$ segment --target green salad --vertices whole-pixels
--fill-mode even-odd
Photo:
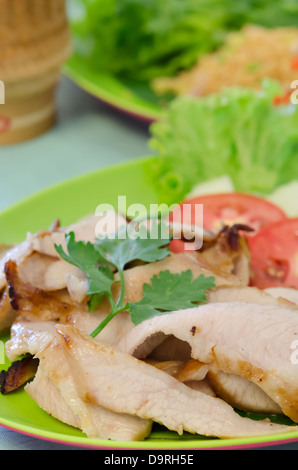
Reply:
[[[191,191],[195,184],[228,175],[237,191],[266,195],[271,193],[280,186],[293,180],[298,173],[298,110],[295,104],[274,106],[274,98],[282,93],[276,82],[264,81],[262,90],[258,91],[244,88],[231,88],[222,90],[221,93],[207,96],[198,100],[188,97],[182,97],[174,100],[158,122],[152,124],[150,130],[151,134],[150,145],[157,155],[150,177],[158,193],[170,203],[180,201]]]
[[[70,10],[75,12],[71,16],[71,20],[76,52],[83,56],[91,67],[99,71],[108,73],[118,77],[150,82],[152,79],[163,76],[172,76],[183,70],[191,68],[203,54],[212,52],[223,44],[229,32],[238,30],[248,23],[261,25],[266,27],[287,26],[297,26],[298,0],[206,0],[69,0]]]

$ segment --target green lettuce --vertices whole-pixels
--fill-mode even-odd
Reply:
[[[296,105],[273,106],[273,98],[283,93],[275,82],[265,81],[261,91],[243,88],[224,89],[220,93],[197,99],[182,97],[173,101],[160,120],[150,126],[150,146],[157,154],[149,176],[161,199],[169,203],[178,202],[197,184],[228,174],[232,180],[236,190],[258,194],[269,194],[280,185],[288,182],[298,176],[298,111]]]
[[[298,4],[297,0],[254,0],[253,5],[247,17],[247,23],[259,24],[265,27],[274,27],[278,26],[285,27],[297,27]]]
[[[155,77],[172,76],[183,70],[191,68],[203,54],[212,52],[224,43],[227,34],[231,31],[238,30],[245,24],[249,22],[274,26],[293,24],[298,15],[298,5],[296,0],[217,0],[69,0],[71,21],[76,52],[82,56],[93,69],[123,78],[150,82]]]

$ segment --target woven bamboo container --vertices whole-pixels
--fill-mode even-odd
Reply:
[[[5,104],[0,104],[0,145],[24,141],[35,137],[49,130],[56,123],[55,90],[60,77],[62,65],[72,52],[71,42],[67,19],[65,0],[0,0],[0,79],[5,92]]]

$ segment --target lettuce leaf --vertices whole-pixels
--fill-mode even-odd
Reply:
[[[295,105],[273,106],[273,97],[283,94],[278,84],[271,81],[264,81],[262,89],[258,91],[244,88],[232,88],[223,90],[218,94],[198,99],[184,96],[173,101],[161,119],[150,126],[150,146],[156,153],[157,157],[151,171],[150,177],[161,199],[170,203],[181,201],[197,183],[228,175],[232,180],[236,190],[264,195],[270,193],[280,185],[292,180],[298,173],[298,111]]]
[[[269,22],[271,27],[293,22],[298,13],[298,5],[292,0],[287,0],[284,6],[284,0],[213,0],[69,0],[71,21],[75,42],[75,51],[84,56],[91,68],[127,79],[149,81],[160,76],[173,76],[179,71],[191,68],[202,55],[213,51],[223,44],[227,34],[231,31],[238,30],[249,21],[260,24]]]

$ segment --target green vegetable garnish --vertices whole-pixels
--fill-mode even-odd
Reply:
[[[210,53],[222,46],[228,34],[232,31],[237,31],[248,23],[271,27],[297,25],[298,5],[296,0],[149,0],[69,0],[68,4],[74,41],[75,51],[93,70],[114,75],[124,79],[149,82],[155,78],[174,75],[195,65],[202,55]]]
[[[150,318],[168,313],[168,312],[177,310],[191,308],[199,303],[207,301],[206,290],[215,287],[214,281],[215,277],[206,277],[202,274],[194,280],[191,270],[184,271],[180,274],[174,274],[167,270],[160,272],[158,276],[155,274],[151,280],[152,285],[144,284],[143,288],[144,296],[141,300],[135,303],[129,303],[129,309],[133,323],[136,325]]]
[[[144,297],[140,302],[123,304],[125,292],[125,280],[124,271],[129,263],[138,260],[150,263],[161,260],[170,255],[169,246],[171,235],[165,240],[164,231],[161,229],[154,233],[158,236],[150,239],[149,233],[147,238],[138,237],[134,240],[121,230],[112,238],[105,238],[99,239],[93,244],[89,242],[75,241],[74,232],[66,235],[67,254],[61,246],[55,245],[56,250],[62,259],[84,271],[88,280],[89,312],[93,311],[98,305],[104,296],[108,298],[112,309],[103,322],[90,335],[95,338],[109,322],[119,313],[125,310],[130,312],[133,323],[137,325],[148,318],[175,310],[193,307],[198,303],[206,301],[206,290],[214,287],[214,278],[202,275],[193,280],[191,270],[177,274],[172,274],[168,271],[161,271],[158,276],[152,276],[152,285],[144,284]],[[116,302],[112,294],[112,286],[115,282],[113,272],[115,268],[119,275],[120,293]]]
[[[85,272],[88,282],[88,290],[86,294],[90,296],[89,305],[89,311],[94,310],[102,297],[106,294],[112,303],[113,300],[111,290],[114,280],[114,276],[109,264],[100,254],[92,243],[89,242],[75,241],[75,237],[73,231],[65,236],[68,254],[66,254],[61,245],[55,245],[55,249],[61,258]]]
[[[222,90],[220,93],[197,99],[189,97],[181,97],[172,102],[169,108],[158,122],[152,124],[150,145],[157,155],[155,163],[152,167],[151,180],[161,199],[169,204],[180,202],[192,189],[196,184],[226,175],[232,179],[236,191],[262,195],[269,194],[280,185],[292,180],[298,173],[298,107],[294,105],[280,106],[273,106],[274,97],[285,94],[275,82],[265,81],[260,91],[238,87]]]

